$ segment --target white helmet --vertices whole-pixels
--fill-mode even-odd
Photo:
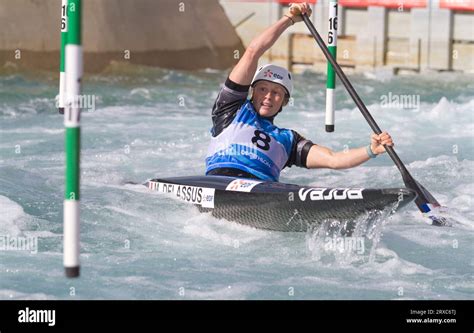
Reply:
[[[264,80],[275,83],[279,84],[284,87],[289,96],[291,95],[293,88],[292,77],[290,72],[286,69],[282,67],[270,64],[268,64],[261,67],[257,70],[251,84],[252,87],[257,81]]]

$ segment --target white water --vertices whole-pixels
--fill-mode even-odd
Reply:
[[[474,84],[471,77],[454,74],[437,74],[403,77],[372,74],[349,77],[381,128],[388,130],[394,138],[397,151],[414,177],[430,191],[448,210],[446,214],[453,223],[453,227],[432,227],[413,204],[390,218],[381,218],[369,234],[353,240],[356,248],[330,247],[332,235],[327,235],[323,227],[306,234],[267,232],[198,214],[197,209],[149,191],[141,185],[123,185],[127,181],[142,182],[153,177],[203,174],[210,123],[210,109],[226,73],[212,71],[193,73],[141,68],[101,76],[85,77],[84,92],[97,95],[96,110],[82,114],[81,227],[81,278],[73,280],[64,279],[62,264],[62,205],[64,186],[63,123],[53,105],[57,87],[56,77],[49,74],[3,75],[0,79],[0,235],[12,237],[38,237],[38,251],[0,251],[0,299],[440,299],[474,299],[473,260],[474,229],[472,201],[474,158],[473,128]],[[277,125],[293,128],[316,143],[338,150],[367,145],[370,129],[341,86],[337,88],[336,133],[324,133],[324,76],[306,73],[295,77],[294,105],[287,107],[277,120]],[[387,155],[350,170],[307,170],[294,167],[283,172],[281,181],[309,185],[369,187],[403,187],[400,175]],[[394,94],[419,94],[421,104],[419,110],[381,107],[381,95]]]

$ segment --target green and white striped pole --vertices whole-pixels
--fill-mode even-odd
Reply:
[[[58,110],[60,114],[64,114],[64,108],[66,96],[65,62],[65,47],[67,39],[67,0],[62,0],[61,7],[61,36],[60,59],[60,72],[59,85],[58,106]]]
[[[80,111],[79,98],[81,91],[81,81],[83,69],[81,38],[81,0],[69,0],[67,9],[68,25],[67,42],[65,47],[66,101],[64,117],[65,131],[65,148],[66,162],[65,185],[64,216],[64,255],[63,259],[64,263],[65,271],[67,277],[78,277],[80,265],[79,261],[80,247],[79,249],[80,213],[80,120]]]
[[[332,65],[328,61],[327,76],[326,105],[326,117],[325,122],[326,126],[326,132],[334,132],[335,126],[335,97],[334,93],[336,76]],[[335,60],[337,56],[337,39],[338,9],[338,5],[337,0],[329,0],[329,16],[328,39],[328,48],[330,52]]]

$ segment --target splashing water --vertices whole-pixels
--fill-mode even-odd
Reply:
[[[389,221],[389,217],[397,210],[398,202],[391,207],[388,207],[383,210],[372,210],[357,218],[356,220],[346,221],[327,220],[319,225],[315,225],[306,232],[306,242],[313,259],[320,261],[326,264],[338,264],[342,265],[359,264],[366,262],[372,263],[374,260],[375,250],[381,238],[384,225]]]
[[[380,126],[393,136],[398,153],[415,179],[425,186],[448,210],[443,215],[452,221],[452,227],[435,227],[412,205],[389,217],[390,211],[373,212],[360,219],[350,235],[344,232],[349,225],[331,220],[308,233],[282,233],[257,230],[199,213],[195,208],[152,193],[141,185],[124,185],[128,180],[140,184],[148,179],[158,177],[202,175],[211,125],[210,110],[219,88],[228,73],[218,71],[186,72],[140,67],[121,67],[117,65],[105,74],[84,77],[84,92],[95,96],[95,109],[82,113],[81,198],[81,277],[73,281],[64,279],[62,263],[62,206],[64,186],[64,142],[63,119],[57,114],[54,98],[58,91],[57,75],[41,73],[7,74],[0,76],[0,236],[37,237],[37,251],[0,251],[0,299],[11,299],[473,299],[474,212],[471,205],[474,182],[473,98],[474,82],[471,76],[450,73],[413,76],[352,75],[350,79]],[[367,145],[370,129],[340,84],[336,89],[336,133],[324,133],[325,75],[310,73],[295,76],[294,104],[285,108],[276,121],[279,126],[294,129],[312,141],[337,151]],[[293,167],[282,171],[281,182],[314,186],[382,188],[403,186],[399,172],[385,154],[361,166],[347,170],[310,170]],[[389,94],[419,94],[421,103],[417,109],[381,106],[381,97]]]

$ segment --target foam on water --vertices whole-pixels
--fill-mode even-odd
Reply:
[[[20,224],[21,222],[26,216],[22,207],[18,204],[8,198],[4,196],[0,196],[0,206],[2,210],[2,214],[0,214],[0,234],[5,235],[10,235],[15,236],[21,233]]]

